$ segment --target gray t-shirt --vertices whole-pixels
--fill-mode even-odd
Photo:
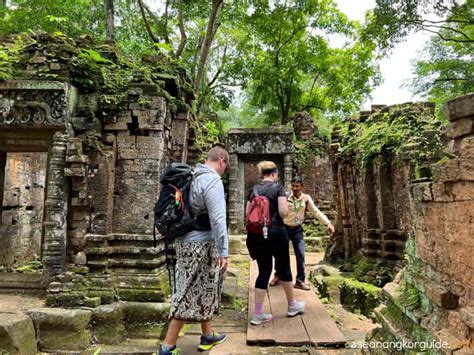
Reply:
[[[226,212],[226,206],[224,188],[220,176],[214,169],[207,165],[203,164],[197,164],[195,171],[199,172],[206,170],[207,172],[196,177],[192,183],[190,191],[190,204],[194,215],[207,211],[210,221],[211,227],[211,231],[192,231],[182,237],[177,237],[177,242],[194,242],[215,240],[219,255],[220,257],[228,257],[228,242]]]

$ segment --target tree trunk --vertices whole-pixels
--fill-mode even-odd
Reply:
[[[178,19],[179,27],[181,38],[180,43],[175,55],[175,58],[179,58],[186,44],[187,40],[187,36],[184,28],[183,9],[183,0],[179,0],[178,7]]]
[[[114,5],[113,0],[104,0],[104,5],[106,13],[106,41],[109,43],[114,43],[115,39],[114,36]]]
[[[212,8],[209,17],[208,21],[206,34],[199,59],[199,63],[197,71],[194,82],[194,88],[196,92],[199,92],[199,88],[205,69],[211,45],[219,25],[218,20],[223,6],[224,0],[212,0]]]
[[[286,125],[289,121],[289,115],[291,103],[291,94],[287,92],[285,94],[286,97],[283,97],[283,101],[281,107],[281,115],[282,113],[281,119],[281,123],[282,125]]]
[[[153,42],[154,43],[159,43],[159,41],[157,37],[154,34],[151,28],[150,24],[147,19],[145,11],[146,10],[146,6],[143,1],[144,0],[138,0],[138,5],[139,3],[140,10],[145,27],[149,35]]]

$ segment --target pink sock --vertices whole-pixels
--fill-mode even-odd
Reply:
[[[288,301],[288,306],[290,307],[294,307],[296,305],[296,301],[294,300],[290,301]]]
[[[257,315],[261,315],[263,312],[263,302],[255,302],[254,314]]]

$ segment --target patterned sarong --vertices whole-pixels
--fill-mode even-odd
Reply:
[[[172,296],[171,303],[170,317],[177,319],[188,321],[202,322],[210,320],[218,307],[220,297],[219,274],[219,258],[216,246],[214,241],[207,241],[205,242],[187,242],[175,243],[177,261],[175,271],[175,291]]]

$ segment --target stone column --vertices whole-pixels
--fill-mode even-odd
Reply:
[[[45,285],[49,283],[53,277],[65,271],[66,265],[66,241],[67,219],[67,187],[65,175],[67,142],[67,135],[56,131],[54,136],[52,145],[49,152],[48,160],[45,197],[43,228],[42,255],[43,271],[43,282]]]
[[[172,123],[171,136],[172,154],[173,161],[187,162],[187,148],[188,132],[190,117],[190,112],[180,112],[173,118]]]
[[[292,154],[284,154],[284,178],[283,182],[285,188],[288,192],[291,188],[292,171],[293,167],[293,159]]]
[[[228,223],[230,234],[238,234],[239,225],[238,200],[239,193],[238,192],[239,178],[238,159],[238,155],[234,153],[235,154],[230,154],[230,161],[229,184],[229,195],[228,199],[229,207],[229,219]]]
[[[2,222],[2,217],[3,203],[4,190],[5,180],[5,170],[7,158],[7,153],[5,152],[0,152],[0,226]]]

